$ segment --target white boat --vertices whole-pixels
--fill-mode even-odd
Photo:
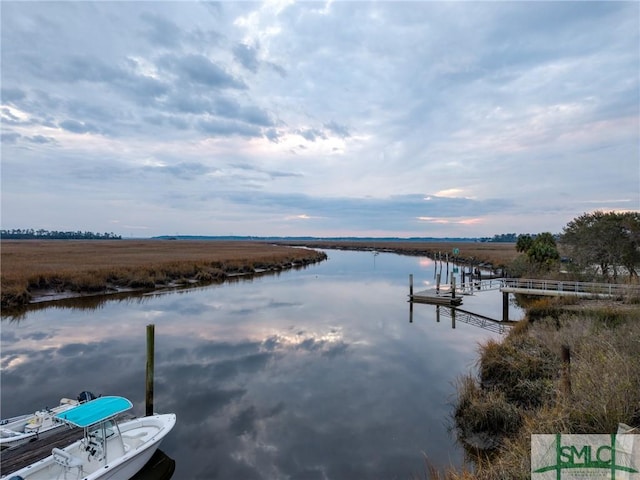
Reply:
[[[46,408],[33,413],[1,420],[0,423],[0,449],[12,448],[26,443],[48,432],[64,426],[64,423],[56,419],[55,415],[75,407],[81,403],[80,395],[76,401],[65,397],[61,399],[59,405],[50,409]]]
[[[62,449],[52,448],[52,455],[1,478],[9,480],[31,480],[70,479],[80,480],[111,479],[123,480],[134,476],[147,462],[158,448],[161,442],[174,426],[176,421],[175,414],[161,414],[129,420],[120,423],[115,420],[117,416],[133,407],[127,398],[113,396],[108,396],[95,399],[56,415],[59,420],[73,427],[81,428],[85,431],[82,439]]]

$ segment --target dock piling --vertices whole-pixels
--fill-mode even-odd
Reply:
[[[149,416],[153,415],[154,405],[154,334],[155,326],[152,324],[147,325],[147,344],[146,375],[145,398],[146,413],[144,415]]]

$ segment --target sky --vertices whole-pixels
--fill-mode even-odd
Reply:
[[[479,237],[505,233],[559,233],[570,220],[589,211],[640,211],[640,2],[605,1],[475,2],[460,1],[196,2],[186,1],[42,2],[1,0],[1,227],[72,231],[113,232],[124,237],[179,235]]]

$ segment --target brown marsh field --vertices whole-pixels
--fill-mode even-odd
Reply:
[[[323,252],[254,242],[222,241],[121,240],[2,240],[0,253],[1,265],[0,276],[2,304],[3,308],[25,305],[35,297],[53,292],[82,294],[115,292],[124,289],[150,289],[174,285],[223,281],[229,275],[246,274],[269,270],[275,271],[325,260]]]
[[[0,275],[2,308],[18,307],[38,298],[58,298],[62,295],[102,294],[128,290],[150,289],[201,283],[222,282],[229,276],[267,271],[275,271],[321,261],[326,258],[323,252],[291,247],[332,248],[389,251],[401,254],[431,256],[452,254],[454,248],[460,249],[459,260],[465,263],[490,265],[497,267],[506,265],[517,255],[514,244],[459,242],[332,241],[280,242],[196,240],[2,240],[0,254],[1,264]]]
[[[312,240],[314,241],[284,241],[279,243],[290,245],[302,245],[314,248],[338,248],[343,249],[388,251],[401,254],[427,256],[432,258],[441,253],[443,259],[447,253],[452,258],[454,247],[459,250],[458,259],[461,263],[472,264],[484,264],[497,268],[508,266],[518,255],[514,243],[486,242],[473,242],[431,241],[427,242],[411,241],[376,241],[372,240],[362,241]]]

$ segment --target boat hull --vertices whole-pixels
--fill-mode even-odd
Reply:
[[[171,430],[175,424],[176,418],[175,413],[138,418],[119,424],[120,435],[109,439],[106,444],[106,451],[94,457],[91,453],[87,453],[86,445],[83,440],[78,441],[61,450],[53,449],[57,452],[54,459],[53,454],[29,466],[9,474],[1,479],[8,479],[14,476],[27,480],[42,480],[54,478],[74,478],[86,480],[127,479],[135,475],[148,462],[160,445],[163,439]]]

